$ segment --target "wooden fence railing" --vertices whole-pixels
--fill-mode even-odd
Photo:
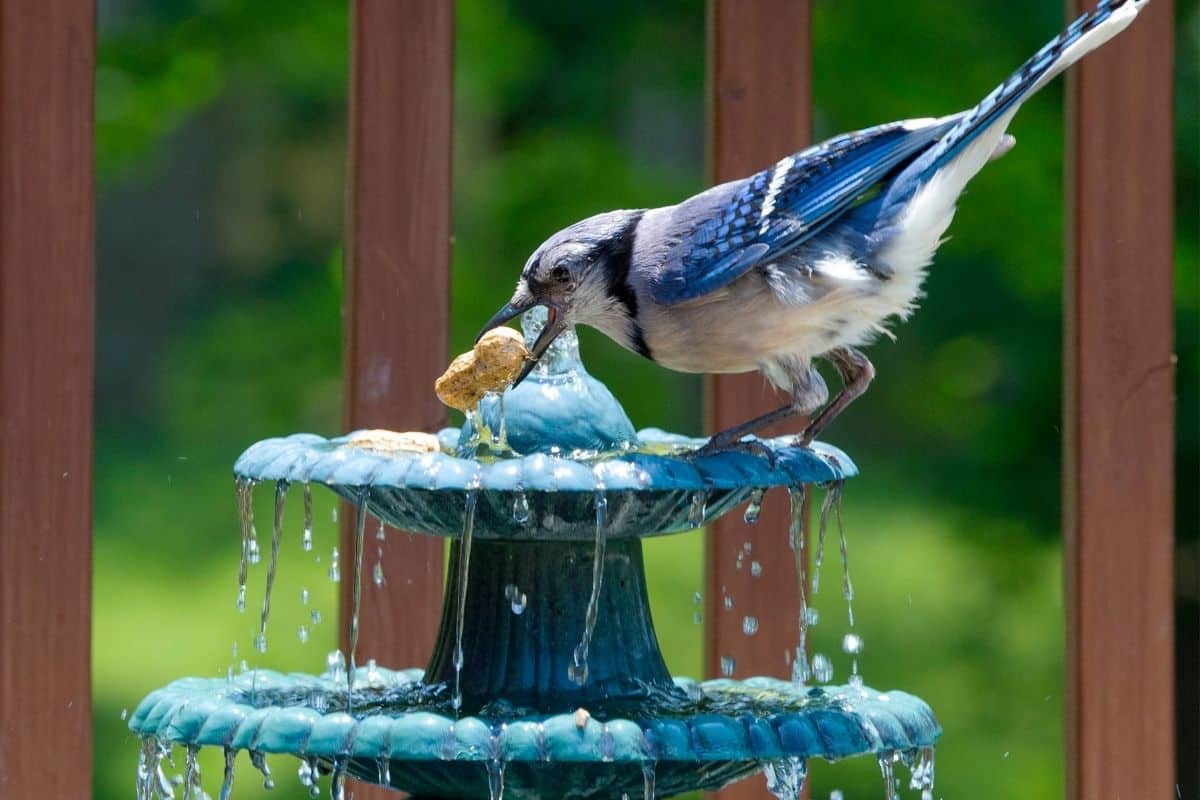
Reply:
[[[1172,51],[1172,0],[1156,0],[1131,32],[1077,69],[1071,83],[1068,197],[1070,208],[1064,350],[1064,540],[1068,617],[1067,795],[1072,800],[1100,797],[1161,798],[1174,796],[1172,657]],[[93,254],[92,78],[94,66],[94,4],[88,0],[0,0],[0,797],[86,797],[90,791],[90,613]],[[436,428],[444,417],[427,389],[447,357],[453,35],[453,5],[442,0],[351,0],[350,144],[345,295],[346,427]],[[714,180],[744,174],[808,141],[809,121],[808,0],[710,0],[711,167]],[[737,642],[738,674],[781,672],[797,611],[793,579],[780,569],[747,586],[729,548],[750,538],[756,551],[776,563],[788,561],[783,507],[769,505],[753,532],[734,520],[713,526],[708,547],[708,670]],[[388,548],[386,573],[393,591],[367,594],[361,653],[388,663],[420,663],[433,639],[440,604],[441,542],[399,536]],[[711,383],[711,423],[742,419],[765,406],[759,379],[722,379]],[[749,647],[737,626],[714,609],[723,585],[764,625]],[[723,792],[723,797],[763,797],[761,782]],[[47,742],[54,742],[55,759],[46,767]]]

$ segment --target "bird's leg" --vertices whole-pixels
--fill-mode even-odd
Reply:
[[[874,366],[864,354],[852,347],[842,347],[830,351],[823,356],[835,367],[843,381],[843,389],[811,421],[799,438],[799,445],[806,447],[813,441],[818,434],[856,399],[864,393],[875,376]]]
[[[762,442],[755,440],[743,441],[743,437],[798,415],[807,415],[823,404],[829,394],[820,373],[807,362],[780,364],[791,384],[792,401],[784,406],[714,434],[704,446],[695,451],[693,455],[706,455],[726,450],[742,450],[768,458],[773,464],[775,459],[774,451]]]
[[[793,404],[786,405],[745,422],[716,433],[702,446],[690,454],[694,457],[703,456],[731,450],[740,450],[766,458],[774,465],[775,457],[774,451],[759,440],[742,441],[742,438],[758,430],[796,415],[801,411]]]

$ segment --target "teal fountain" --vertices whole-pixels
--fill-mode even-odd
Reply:
[[[450,539],[449,577],[438,640],[425,670],[356,665],[357,607],[353,609],[348,660],[336,653],[321,676],[255,670],[221,679],[184,678],[149,694],[130,717],[129,728],[143,740],[138,769],[138,797],[204,798],[196,758],[201,747],[224,748],[226,768],[220,798],[229,800],[238,751],[264,771],[266,754],[290,754],[299,758],[299,779],[316,798],[327,781],[330,798],[342,799],[346,777],[395,788],[421,798],[654,798],[719,787],[762,770],[778,798],[800,797],[809,760],[871,755],[880,761],[888,799],[896,795],[895,765],[911,768],[911,788],[932,797],[933,749],[941,730],[929,706],[909,693],[869,689],[855,672],[846,686],[830,685],[828,662],[805,656],[809,614],[802,612],[792,680],[769,678],[695,680],[671,676],[658,646],[647,597],[641,538],[694,530],[744,503],[751,521],[767,489],[788,490],[794,508],[791,540],[799,564],[807,558],[800,508],[806,493],[825,487],[821,530],[844,480],[857,472],[847,455],[820,442],[801,449],[789,438],[762,441],[755,448],[700,456],[692,452],[702,442],[652,429],[636,431],[611,393],[582,368],[574,333],[561,335],[528,379],[503,394],[487,396],[461,429],[444,429],[425,451],[381,446],[376,436],[361,433],[332,439],[303,434],[258,442],[241,455],[234,468],[242,520],[242,563],[238,602],[244,608],[247,559],[258,547],[250,516],[252,488],[267,481],[275,485],[275,516],[266,584],[269,599],[289,489],[301,489],[311,510],[310,486],[324,485],[357,509],[357,543],[352,562],[355,604],[361,592],[364,531],[369,514],[400,529]],[[181,787],[173,787],[163,770],[176,745],[186,752]],[[544,320],[531,311],[523,322],[527,339],[536,336]]]

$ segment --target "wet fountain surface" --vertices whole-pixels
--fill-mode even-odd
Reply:
[[[763,679],[695,681],[670,677],[649,616],[641,538],[695,529],[748,500],[746,520],[753,521],[765,490],[782,486],[793,499],[791,542],[799,565],[808,560],[803,501],[813,486],[826,486],[814,556],[819,566],[828,525],[837,522],[841,484],[856,468],[844,453],[822,444],[800,449],[790,438],[763,441],[758,451],[692,456],[699,442],[651,429],[636,433],[614,397],[581,367],[574,334],[561,336],[529,379],[502,396],[488,396],[462,429],[444,429],[424,453],[366,431],[333,440],[306,434],[262,441],[247,450],[234,465],[243,534],[237,606],[244,610],[247,567],[261,558],[250,498],[256,482],[275,482],[275,505],[257,649],[267,648],[270,598],[281,540],[284,505],[292,487],[304,489],[304,548],[311,548],[311,486],[324,485],[356,506],[357,538],[346,569],[353,582],[349,664],[334,653],[323,676],[250,671],[224,679],[185,678],[148,695],[128,721],[143,742],[138,781],[140,798],[171,794],[160,763],[175,744],[187,748],[183,796],[201,798],[194,754],[201,745],[226,749],[225,800],[232,790],[232,757],[242,749],[263,769],[263,754],[288,753],[301,758],[300,778],[316,795],[319,777],[330,772],[330,796],[340,799],[346,775],[430,797],[481,798],[664,797],[699,788],[713,788],[765,768],[769,785],[780,798],[798,796],[809,759],[875,755],[891,798],[895,762],[913,769],[912,786],[927,796],[932,788],[932,750],[941,729],[926,703],[904,692],[881,693],[864,686],[855,661],[848,686],[827,686],[831,671],[824,655],[807,656],[805,635],[817,616],[804,602],[810,588],[798,581],[803,607],[792,680]],[[426,670],[357,666],[358,615],[368,515],[405,530],[451,538],[447,591],[438,641]],[[856,658],[861,646],[850,613],[843,649]],[[852,599],[844,534],[839,540],[846,603]],[[530,314],[525,335],[536,336],[541,322]],[[742,630],[753,636],[759,621],[747,616]]]

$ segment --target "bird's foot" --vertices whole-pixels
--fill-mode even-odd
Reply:
[[[757,438],[745,438],[733,439],[717,434],[712,437],[702,446],[686,454],[689,459],[693,459],[728,452],[742,452],[765,459],[773,469],[778,461],[775,450]]]

